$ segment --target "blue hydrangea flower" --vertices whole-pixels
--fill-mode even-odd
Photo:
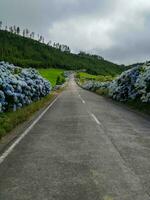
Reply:
[[[0,62],[0,112],[3,112],[8,110],[11,109],[14,111],[18,110],[17,109],[29,104],[49,94],[51,90],[51,86],[50,82],[40,76],[37,70],[31,68],[25,69],[26,68],[23,69],[5,62]]]

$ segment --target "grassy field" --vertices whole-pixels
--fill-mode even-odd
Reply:
[[[93,80],[102,82],[111,81],[115,78],[111,76],[96,75],[92,75],[84,72],[80,72],[78,73],[77,74],[77,78],[81,79],[80,80],[80,81]]]
[[[52,86],[55,86],[56,84],[56,83],[58,76],[62,76],[60,75],[65,71],[61,69],[56,69],[50,68],[52,69],[39,69],[39,73],[45,78],[51,82]]]

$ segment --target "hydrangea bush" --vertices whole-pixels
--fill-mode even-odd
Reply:
[[[117,79],[110,83],[109,90],[109,95],[113,97],[111,98],[121,101],[127,101],[129,99],[134,99],[138,96],[138,92],[136,92],[136,89],[135,84],[138,77],[140,73],[140,72],[139,68],[135,68],[128,70],[122,73]]]
[[[150,66],[148,66],[145,64],[146,65],[136,67],[131,69],[124,72],[116,79],[111,82],[104,83],[100,82],[89,81],[83,84],[82,87],[86,89],[94,91],[98,89],[108,89],[109,93],[108,95],[114,99],[119,101],[138,100],[139,100],[142,102],[149,103],[150,101]]]
[[[5,112],[3,111],[11,110],[15,111],[19,108],[24,107],[22,106],[30,104],[34,101],[36,101],[45,96],[49,94],[51,90],[51,86],[49,82],[46,79],[42,78],[36,70],[31,68],[21,68],[4,62],[0,62],[0,112]]]
[[[108,82],[104,82],[92,81],[89,81],[85,82],[82,86],[83,88],[88,90],[95,91],[101,88],[102,89],[107,89],[110,83]]]

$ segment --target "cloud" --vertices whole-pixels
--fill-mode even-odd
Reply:
[[[100,45],[102,49],[109,48],[111,47],[113,42],[109,36],[109,34],[114,27],[113,26],[110,21],[92,18],[84,17],[78,17],[75,19],[69,19],[65,21],[59,22],[54,23],[50,29],[49,30],[50,37],[54,40],[58,40],[56,39],[59,38],[59,41],[62,42],[67,43],[75,49],[81,49],[90,50],[94,45],[97,49]],[[78,45],[77,43],[78,40]]]
[[[14,1],[7,0],[0,0],[0,18],[6,23],[19,25],[22,27],[28,27],[35,32],[44,34],[46,38],[51,40],[69,45],[74,51],[85,50],[89,52],[98,53],[106,58],[118,63],[129,63],[149,59],[150,44],[149,40],[150,30],[150,0],[94,0],[92,1],[86,0],[12,0]]]

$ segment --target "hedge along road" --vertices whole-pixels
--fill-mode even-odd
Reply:
[[[30,200],[34,199],[39,200],[150,200],[150,124],[148,120],[107,100],[102,97],[79,88],[72,77],[67,88],[25,137],[22,138],[11,152],[3,161],[0,165],[0,200]]]

